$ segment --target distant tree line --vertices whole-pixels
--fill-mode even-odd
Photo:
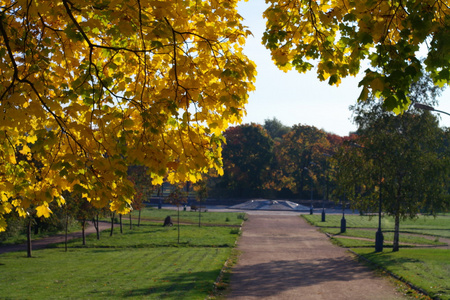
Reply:
[[[313,199],[328,199],[332,197],[330,192],[335,184],[331,175],[335,167],[330,159],[350,136],[344,137],[326,132],[313,126],[299,124],[291,127],[285,126],[277,118],[265,120],[264,125],[256,124],[245,124],[228,128],[225,133],[226,143],[223,149],[223,163],[224,175],[220,177],[210,178],[210,197],[228,197],[245,198],[252,197],[302,199],[309,199],[312,193]]]

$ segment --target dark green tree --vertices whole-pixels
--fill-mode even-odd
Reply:
[[[270,171],[270,166],[273,159],[273,142],[262,126],[255,124],[246,124],[229,128],[224,134],[226,141],[223,151],[224,176],[222,177],[220,185],[230,191],[233,196],[243,197],[254,196],[261,196],[266,186]]]
[[[447,188],[449,181],[449,161],[444,141],[444,134],[438,125],[437,118],[428,112],[419,112],[412,109],[400,115],[385,111],[381,100],[374,99],[370,102],[361,103],[353,107],[355,115],[355,121],[358,126],[357,137],[353,142],[348,143],[337,156],[339,165],[337,177],[339,188],[338,192],[345,195],[351,202],[352,206],[364,212],[375,211],[381,201],[383,213],[394,217],[395,223],[393,251],[399,251],[399,236],[400,220],[408,218],[413,218],[425,209],[430,213],[448,209],[448,193]],[[423,89],[426,84],[413,91],[410,97],[428,103],[434,101],[435,90]],[[424,95],[424,91],[429,93]]]
[[[270,119],[266,119],[264,122],[264,128],[272,139],[275,141],[280,141],[284,135],[288,133],[291,129],[289,126],[284,125],[281,121],[274,117],[274,118]]]

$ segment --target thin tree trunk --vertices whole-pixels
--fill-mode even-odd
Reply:
[[[31,234],[31,216],[28,220],[27,229],[27,257],[32,257],[32,251]]]
[[[178,245],[180,242],[180,227],[179,218],[180,220],[179,213],[179,205],[177,206],[178,210],[178,221],[177,219],[178,227]]]
[[[201,227],[201,203],[199,200],[199,227]]]
[[[93,223],[96,230],[97,238],[98,241],[100,239],[99,228],[99,217],[97,213],[96,217],[93,218]]]
[[[399,231],[400,217],[398,211],[397,214],[395,216],[395,222],[394,235],[393,248],[393,252],[395,252],[399,251]]]
[[[83,219],[82,222],[82,244],[83,246],[86,245],[86,238],[85,231],[86,219]]]
[[[113,236],[114,226],[114,218],[115,214],[114,212],[111,216],[111,224],[110,237]]]
[[[68,244],[67,246],[68,240],[68,217],[67,208],[66,208],[65,229],[65,252],[69,251],[68,250]]]
[[[138,227],[140,227],[141,215],[141,209],[139,209],[138,222]]]
[[[119,214],[120,226],[120,232],[122,235],[123,231],[123,227],[122,218],[122,214]]]

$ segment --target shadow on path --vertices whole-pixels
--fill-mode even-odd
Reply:
[[[281,218],[272,216],[261,216],[251,215],[243,228],[243,234],[238,243],[238,248],[242,253],[237,264],[233,268],[231,280],[229,299],[366,299],[404,299],[401,295],[395,291],[395,287],[387,280],[377,276],[365,266],[359,263],[344,249],[333,245],[326,236],[318,231],[298,216],[285,216]]]

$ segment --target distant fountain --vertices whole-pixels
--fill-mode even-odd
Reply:
[[[250,200],[246,202],[229,207],[231,209],[254,210],[269,210],[290,211],[309,211],[311,208],[286,200],[276,200],[258,199]]]

